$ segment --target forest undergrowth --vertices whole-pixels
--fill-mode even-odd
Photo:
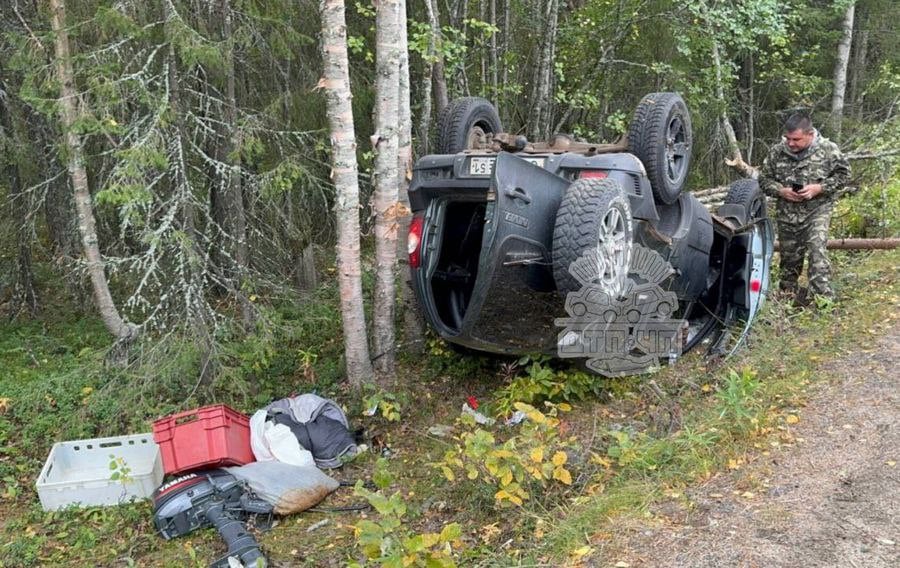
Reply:
[[[801,310],[771,300],[751,334],[749,347],[725,362],[692,354],[650,376],[599,380],[544,358],[496,359],[458,355],[437,339],[429,341],[426,357],[403,360],[398,385],[392,391],[369,390],[364,409],[341,386],[336,298],[325,295],[296,308],[272,308],[272,326],[251,343],[221,341],[229,354],[231,382],[200,384],[182,369],[196,363],[197,354],[177,332],[144,351],[135,352],[131,366],[111,365],[106,332],[98,321],[73,312],[62,297],[38,319],[4,322],[0,328],[0,439],[0,510],[3,514],[0,566],[71,563],[106,565],[201,566],[222,554],[222,545],[211,530],[165,543],[154,532],[148,503],[44,513],[40,508],[33,484],[53,441],[150,431],[151,420],[173,410],[215,402],[228,403],[245,412],[293,392],[316,391],[346,404],[354,427],[364,428],[368,452],[333,474],[343,481],[374,481],[376,489],[342,488],[325,502],[328,507],[369,502],[374,508],[362,513],[307,513],[284,518],[260,539],[271,558],[282,565],[390,565],[391,558],[450,565],[576,564],[616,529],[609,519],[618,515],[642,515],[654,501],[667,498],[771,445],[792,443],[791,428],[811,386],[823,379],[812,371],[818,363],[862,347],[897,317],[898,252],[834,255],[839,299],[835,313]],[[479,410],[499,420],[494,426],[479,425],[459,412],[470,396],[481,403]],[[517,426],[504,426],[502,422],[518,409],[528,416]],[[311,533],[306,530],[326,518],[329,523]]]

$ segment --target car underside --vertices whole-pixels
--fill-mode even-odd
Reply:
[[[410,236],[410,261],[414,288],[428,323],[440,337],[455,345],[476,351],[506,354],[539,353],[582,360],[590,370],[611,376],[644,372],[703,343],[720,353],[731,349],[740,341],[761,305],[767,288],[773,241],[772,228],[766,216],[764,199],[752,179],[734,183],[724,204],[711,213],[693,195],[680,189],[662,194],[646,164],[654,159],[633,154],[635,143],[590,144],[559,136],[547,143],[530,143],[484,123],[476,127],[464,120],[455,127],[468,133],[465,148],[443,147],[456,152],[425,156],[416,163],[409,193],[414,216]],[[672,153],[657,166],[664,175],[686,177],[687,163],[678,164]]]

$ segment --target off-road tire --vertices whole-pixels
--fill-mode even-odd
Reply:
[[[495,107],[486,99],[479,97],[464,97],[453,101],[440,113],[435,147],[437,152],[441,154],[454,154],[469,148],[470,136],[473,130],[477,128],[487,134],[495,134],[503,131],[499,115]]]
[[[765,195],[761,189],[757,180],[748,178],[737,180],[731,184],[724,200],[722,204],[738,204],[742,205],[746,208],[748,215],[747,222],[752,222],[759,219],[767,217],[767,212]]]
[[[671,204],[675,202],[685,187],[691,159],[692,133],[690,114],[681,96],[676,93],[663,92],[647,94],[641,101],[636,109],[629,129],[628,140],[630,151],[638,157],[644,165],[653,190],[654,197],[658,203]]]
[[[552,252],[553,264],[553,274],[557,289],[562,295],[580,289],[583,285],[570,271],[570,265],[581,257],[585,251],[601,246],[601,225],[609,212],[614,209],[622,220],[622,237],[628,248],[628,254],[624,261],[624,273],[620,275],[623,281],[627,276],[630,253],[634,235],[634,226],[629,201],[621,185],[616,180],[606,179],[587,178],[577,180],[568,187],[558,210],[554,227]]]

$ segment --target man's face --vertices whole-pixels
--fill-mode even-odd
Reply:
[[[794,153],[798,153],[809,147],[813,139],[814,133],[811,129],[808,133],[802,129],[798,129],[784,134],[788,148]]]

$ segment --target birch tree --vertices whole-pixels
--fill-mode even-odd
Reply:
[[[400,4],[399,0],[380,0],[376,7],[376,85],[375,134],[371,136],[376,154],[374,174],[375,178],[374,208],[375,214],[375,257],[376,269],[373,323],[373,346],[375,354],[375,368],[383,381],[394,374],[395,335],[394,331],[395,287],[395,274],[399,217],[398,212],[398,161],[400,60]]]
[[[105,273],[104,262],[99,245],[81,137],[76,131],[76,124],[81,116],[80,102],[75,87],[66,18],[65,0],[49,0],[51,15],[51,24],[55,37],[56,70],[60,91],[59,105],[60,117],[65,134],[64,142],[67,150],[68,171],[73,190],[83,250],[97,308],[106,327],[119,341],[127,341],[136,335],[137,327],[122,318],[113,300]]]
[[[847,79],[847,71],[853,37],[855,6],[855,0],[849,3],[844,14],[842,26],[842,36],[837,48],[837,53],[835,61],[831,107],[831,117],[832,135],[836,140],[840,140],[841,134]]]
[[[527,130],[531,139],[541,139],[549,136],[550,121],[551,85],[552,87],[554,58],[556,43],[559,6],[559,0],[549,0],[546,5],[546,9],[541,15],[546,24],[542,39],[538,61],[534,77],[534,84],[532,92],[532,101]]]
[[[335,209],[337,220],[337,264],[348,382],[357,390],[374,375],[366,339],[366,330],[362,296],[359,233],[359,192],[355,134],[351,102],[345,11],[343,0],[320,0],[322,27],[322,47],[324,74],[319,84],[326,94],[326,112],[331,131],[332,155],[332,179],[337,191]]]
[[[411,274],[407,254],[407,235],[411,218],[409,197],[407,192],[412,170],[412,127],[408,38],[407,23],[407,0],[400,0],[399,50],[400,58],[399,62],[398,121],[399,126],[398,143],[398,200],[402,217],[398,218],[399,224],[397,243],[397,254],[400,271],[401,294],[398,309],[403,313],[403,337],[408,349],[417,353],[424,345],[424,320],[413,292]],[[428,112],[430,112],[430,91],[427,98],[429,103]],[[426,86],[430,87],[430,81]]]

